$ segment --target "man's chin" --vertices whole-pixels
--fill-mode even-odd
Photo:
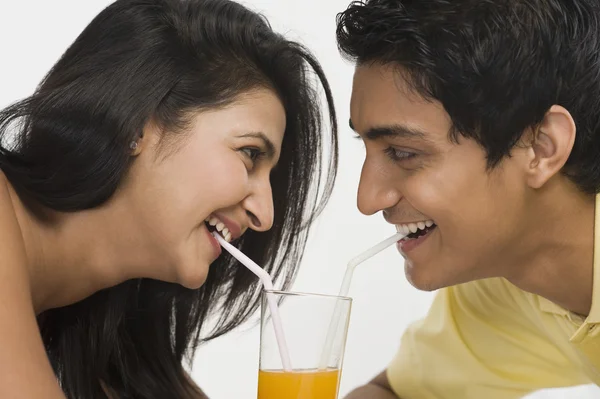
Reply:
[[[431,270],[425,267],[418,267],[407,258],[405,256],[405,275],[408,281],[412,286],[421,291],[431,292],[447,286],[448,285],[439,280],[439,273],[436,273],[435,270]]]

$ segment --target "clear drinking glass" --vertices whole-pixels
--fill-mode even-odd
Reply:
[[[336,296],[277,291],[266,291],[262,293],[260,355],[259,370],[258,399],[337,399],[345,346],[352,303],[351,298]],[[284,335],[289,353],[292,369],[284,371],[274,328],[266,298],[271,294],[280,305],[279,310]]]

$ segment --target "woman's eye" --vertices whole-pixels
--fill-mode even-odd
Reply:
[[[249,147],[245,147],[239,150],[245,155],[253,162],[254,162],[261,158],[264,154],[264,152],[257,148]]]
[[[398,162],[412,159],[412,158],[416,157],[417,154],[410,152],[398,149],[391,147],[387,147],[384,151],[389,158],[393,161]]]

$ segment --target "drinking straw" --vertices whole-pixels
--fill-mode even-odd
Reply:
[[[270,275],[263,269],[238,249],[227,241],[217,233],[213,232],[213,236],[217,239],[221,246],[225,249],[235,258],[257,276],[262,283],[265,290],[271,292],[274,288]],[[266,292],[266,295],[273,322],[274,329],[283,367],[285,371],[291,371],[292,369],[290,357],[286,341],[284,336],[282,323],[275,297],[272,293]]]
[[[391,245],[397,242],[407,235],[402,232],[397,232],[397,233],[365,251],[348,262],[347,267],[339,293],[339,297],[347,297],[349,290],[351,281],[355,268],[362,263],[377,254]],[[333,342],[335,338],[336,331],[340,322],[341,314],[341,307],[338,302],[335,308],[334,313],[327,335],[325,344],[321,356],[318,368],[322,370],[327,368],[328,361],[331,355],[333,348]]]

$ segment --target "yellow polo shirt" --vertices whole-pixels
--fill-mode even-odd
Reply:
[[[539,296],[525,292],[501,278],[482,280],[447,288],[439,291],[426,318],[412,325],[403,336],[400,350],[388,368],[387,375],[392,388],[401,399],[505,399],[520,398],[534,391],[546,388],[563,387],[592,383],[600,385],[600,194],[596,199],[593,297],[590,315],[584,319]]]

